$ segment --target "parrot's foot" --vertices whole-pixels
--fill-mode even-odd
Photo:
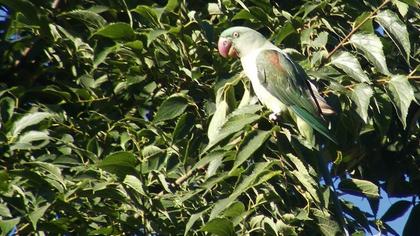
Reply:
[[[273,121],[277,121],[278,117],[279,114],[277,113],[272,113],[269,115],[269,119]]]

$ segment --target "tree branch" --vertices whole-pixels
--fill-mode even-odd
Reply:
[[[372,12],[371,12],[369,16],[364,19],[364,20],[354,27],[350,33],[342,40],[340,42],[327,56],[325,61],[328,61],[333,54],[344,45],[355,32],[368,20],[373,16],[382,8],[388,3],[392,0],[385,0],[381,5]]]

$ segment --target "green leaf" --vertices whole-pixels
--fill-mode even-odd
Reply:
[[[73,11],[65,12],[63,13],[58,15],[58,17],[65,18],[72,18],[78,20],[82,22],[92,31],[96,30],[106,25],[107,21],[100,15],[94,12],[89,10],[84,10],[78,9]]]
[[[233,168],[230,170],[233,171],[249,158],[252,156],[255,151],[259,149],[270,136],[271,135],[271,131],[252,130],[249,134],[246,135],[239,148],[237,154],[234,164]]]
[[[231,221],[227,219],[223,218],[216,218],[212,220],[211,220],[203,226],[200,230],[212,234],[220,236],[225,236],[236,235],[234,231],[233,225]]]
[[[131,41],[135,38],[135,34],[133,30],[129,24],[121,22],[116,22],[118,23],[113,23],[105,26],[99,29],[95,32],[94,32],[92,36],[98,35],[109,38],[115,40]]]
[[[381,220],[385,222],[390,221],[392,221],[400,217],[405,214],[408,209],[412,206],[412,203],[409,201],[404,200],[400,200],[400,201],[395,202],[384,214],[381,218]]]
[[[291,171],[291,172],[296,178],[305,188],[316,203],[320,203],[320,199],[318,195],[317,189],[316,189],[318,185],[317,184],[314,178],[310,175],[308,170],[307,168],[301,160],[297,157],[290,153],[286,155],[292,162],[296,167],[296,170]]]
[[[18,217],[8,220],[6,220],[0,219],[0,228],[3,236],[4,235],[8,235],[9,232],[19,223],[21,219],[20,217]]]
[[[149,47],[151,43],[155,40],[160,36],[166,34],[168,31],[161,29],[157,29],[153,30],[148,33],[147,34],[147,46]]]
[[[372,24],[372,19],[367,19],[366,21],[366,18],[371,17],[371,13],[369,12],[363,12],[362,14],[357,17],[353,24],[353,28],[355,28],[356,25],[358,25],[364,21],[365,21],[362,26],[358,29],[359,32],[362,31],[365,33],[374,33],[373,22]]]
[[[328,32],[323,31],[318,34],[318,35],[313,41],[311,44],[312,47],[320,48],[324,48],[326,46],[328,39]]]
[[[391,79],[388,84],[388,88],[390,92],[389,95],[400,119],[405,129],[406,126],[406,118],[408,113],[408,109],[411,103],[414,99],[414,92],[413,88],[410,84],[406,76],[402,75],[393,75]]]
[[[135,170],[134,168],[137,162],[137,160],[133,153],[129,152],[117,152],[109,155],[103,160],[97,164],[98,167],[104,170],[117,175],[121,176],[125,176],[129,174],[134,175],[135,175]]]
[[[31,222],[34,229],[37,230],[37,224],[40,218],[41,219],[43,217],[46,211],[50,206],[52,204],[47,203],[46,205],[38,208],[35,208],[28,216]]]
[[[3,124],[9,120],[13,115],[13,114],[15,107],[15,100],[9,97],[5,97],[0,100],[0,120]],[[0,126],[1,128],[1,124]]]
[[[10,211],[6,204],[0,203],[0,216],[3,217],[11,218],[12,216]]]
[[[185,110],[188,107],[189,103],[187,99],[182,95],[173,95],[164,101],[160,106],[157,111],[154,120],[155,124],[156,123],[167,120],[173,119],[181,115]]]
[[[52,115],[51,113],[45,112],[32,112],[34,113],[30,113],[26,114],[17,121],[15,122],[11,132],[12,137],[15,138],[21,133],[21,131],[30,126],[35,125],[46,119],[51,117]]]
[[[50,139],[48,131],[29,131],[19,136],[19,138],[16,142],[11,145],[11,150],[34,150],[39,149],[43,147],[49,143]]]
[[[407,62],[409,61],[409,59],[411,48],[409,36],[407,29],[407,26],[400,19],[397,14],[390,10],[386,10],[384,11],[380,11],[376,16],[376,20],[385,30],[390,35],[392,39],[398,41],[398,42],[403,48],[404,49]],[[398,43],[397,46],[399,46]]]
[[[156,27],[159,26],[160,13],[159,16],[155,9],[145,5],[138,5],[133,11],[141,15],[143,19],[147,20],[148,22]]]
[[[189,134],[195,122],[195,116],[191,113],[187,112],[181,116],[177,122],[174,130],[172,136],[173,141],[179,141],[183,140],[183,138]]]
[[[295,28],[293,27],[292,23],[288,22],[281,27],[279,32],[276,35],[275,33],[274,40],[276,45],[278,45],[288,36],[296,32]]]
[[[401,2],[403,2],[417,9],[418,9],[419,5],[418,7],[418,2],[415,0],[401,0]]]
[[[405,225],[403,232],[403,236],[410,236],[417,235],[419,231],[418,232],[419,227],[420,217],[420,204],[416,204],[418,205],[414,206]]]
[[[259,119],[260,117],[259,115],[253,114],[249,114],[244,113],[246,114],[240,114],[232,116],[226,121],[220,129],[220,130],[213,140],[207,146],[203,152],[206,152],[215,145],[229,136],[241,130],[247,125]]]
[[[124,180],[123,183],[127,185],[138,193],[143,196],[147,196],[146,195],[143,188],[143,183],[136,177],[132,175],[126,175]]]
[[[378,198],[379,196],[379,187],[371,182],[366,180],[362,180],[353,178],[351,179],[345,179],[340,182],[338,186],[339,189],[350,194],[361,195],[363,195],[369,198]]]
[[[175,10],[178,6],[179,4],[179,0],[168,0],[166,5],[165,8],[166,11],[171,12]]]
[[[197,213],[192,214],[189,219],[186,225],[184,233],[184,236],[189,235],[187,234],[192,231],[190,231],[191,228],[197,220],[199,220],[207,210],[208,209],[206,209],[202,211]]]
[[[350,53],[346,51],[341,51],[334,54],[333,54],[331,62],[333,65],[341,69],[347,74],[354,79],[360,82],[365,82],[370,83],[368,76],[365,73],[362,69],[360,64],[356,57],[354,56]]]
[[[93,64],[94,68],[97,68],[97,66],[104,62],[108,55],[113,52],[120,47],[118,45],[112,44],[104,44],[100,42],[99,42],[94,51],[94,59]]]
[[[229,206],[226,210],[224,210],[222,214],[226,217],[239,217],[246,209],[245,210],[245,205],[240,201],[238,201]]]
[[[382,42],[380,40],[375,34],[357,33],[352,35],[349,42],[353,44],[356,48],[362,51],[366,57],[376,68],[380,72],[388,76],[390,73],[388,69],[383,50]]]
[[[355,103],[357,108],[356,109],[357,112],[366,124],[367,123],[368,115],[368,111],[370,100],[373,94],[373,90],[372,89],[369,85],[362,83],[356,85],[353,89],[351,93],[351,98]]]
[[[344,232],[341,231],[340,227],[336,221],[332,219],[328,213],[321,211],[315,208],[311,209],[315,217],[319,228],[322,233],[322,235],[328,236],[345,235]]]

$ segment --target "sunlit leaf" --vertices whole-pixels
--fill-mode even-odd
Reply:
[[[398,15],[393,12],[390,10],[386,10],[384,11],[380,11],[375,18],[392,38],[397,41],[403,47],[407,61],[409,61],[410,52],[411,50],[411,46],[409,36],[406,25],[399,19]]]
[[[356,179],[352,178],[354,179],[345,179],[340,182],[338,186],[340,190],[347,192],[347,193],[365,196],[371,198],[378,198],[379,196],[379,190],[378,186],[369,181],[365,180]]]
[[[32,225],[36,231],[37,227],[37,224],[39,220],[43,217],[46,211],[50,206],[50,204],[47,204],[43,206],[38,208],[35,208],[28,216],[32,223]]]
[[[11,131],[11,135],[16,138],[21,132],[21,131],[30,126],[35,125],[46,119],[51,117],[53,115],[47,112],[35,112],[33,113],[29,113],[20,118],[19,120],[15,122],[13,127]]]
[[[368,111],[370,100],[373,94],[373,90],[372,89],[369,85],[362,83],[360,83],[355,86],[352,90],[351,95],[351,99],[355,102],[356,106],[356,110],[357,112],[364,121],[366,123],[367,123],[368,115]]]
[[[201,231],[204,231],[215,235],[222,236],[226,236],[235,235],[233,226],[232,222],[224,218],[216,218],[210,221],[201,228]]]
[[[382,42],[380,40],[375,34],[371,33],[372,34],[360,33],[356,33],[351,36],[350,41],[354,46],[363,52],[366,57],[376,68],[380,72],[388,76],[390,73],[388,69],[383,50]]]
[[[369,83],[369,79],[365,73],[362,69],[360,64],[356,57],[354,56],[350,53],[346,51],[341,51],[334,54],[333,54],[331,62],[333,65],[341,69],[347,74],[354,79],[360,82],[365,82]]]
[[[406,118],[408,113],[408,109],[411,103],[414,99],[414,93],[413,88],[408,81],[407,77],[402,75],[396,75],[391,78],[388,84],[388,88],[390,92],[390,96],[392,100],[394,106],[397,111],[398,116],[400,119],[404,127],[406,126]]]

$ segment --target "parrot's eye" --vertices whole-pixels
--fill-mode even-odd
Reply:
[[[235,32],[232,34],[234,38],[238,38],[239,37],[239,33],[237,32]]]

